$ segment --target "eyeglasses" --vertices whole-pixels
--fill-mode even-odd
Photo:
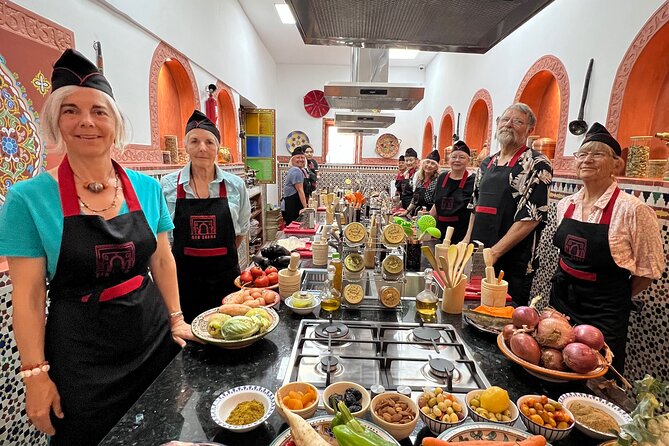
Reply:
[[[465,154],[450,154],[449,157],[452,160],[467,160],[468,156]]]
[[[594,159],[596,160],[600,160],[606,157],[610,157],[612,155],[611,154],[603,151],[599,151],[587,152],[583,151],[585,152],[578,152],[574,154],[575,159],[581,161],[585,160],[588,156],[590,156]]]
[[[504,117],[499,120],[500,124],[507,124],[510,120],[513,126],[521,126],[525,125],[525,122],[520,119],[516,118],[515,118]]]

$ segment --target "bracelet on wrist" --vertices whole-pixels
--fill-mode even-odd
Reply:
[[[36,376],[42,373],[42,372],[46,373],[50,370],[50,366],[47,360],[42,362],[34,365],[26,366],[21,366],[20,370],[18,374],[19,377],[24,379],[32,376]]]
[[[179,316],[183,317],[183,311],[179,310],[181,311],[174,312],[169,314],[169,317],[170,321],[174,319],[174,318],[181,317]]]

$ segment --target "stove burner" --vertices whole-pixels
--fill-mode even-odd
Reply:
[[[331,323],[323,323],[316,326],[314,332],[317,337],[326,338],[338,339],[345,338],[349,333],[349,327],[342,323]]]
[[[444,358],[431,358],[428,363],[430,368],[430,372],[436,376],[442,378],[448,378],[452,376],[455,366],[452,362]]]
[[[330,355],[320,358],[320,365],[323,372],[327,373],[331,373],[336,371],[338,367],[339,361],[337,357]]]
[[[422,326],[413,330],[413,336],[416,340],[421,341],[429,342],[433,341],[438,342],[441,338],[440,333],[435,329]]]

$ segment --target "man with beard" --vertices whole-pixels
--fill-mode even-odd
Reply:
[[[527,305],[532,282],[538,263],[536,248],[547,217],[548,205],[548,187],[552,180],[552,166],[545,156],[527,147],[526,140],[535,128],[536,118],[533,112],[526,104],[516,103],[505,110],[499,120],[496,135],[500,148],[499,152],[483,160],[477,174],[470,208],[474,211],[470,222],[471,240],[478,240],[491,249],[495,268],[504,272],[509,285],[508,291],[516,305]]]

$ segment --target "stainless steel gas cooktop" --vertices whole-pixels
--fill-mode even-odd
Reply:
[[[333,382],[351,381],[361,385],[369,390],[374,385],[380,384],[387,390],[395,391],[399,386],[409,386],[414,395],[422,391],[423,387],[442,387],[454,393],[464,394],[472,390],[485,388],[491,385],[472,358],[472,354],[451,325],[388,322],[352,321],[336,321],[306,319],[301,321],[293,348],[284,382],[307,381],[322,390]]]

